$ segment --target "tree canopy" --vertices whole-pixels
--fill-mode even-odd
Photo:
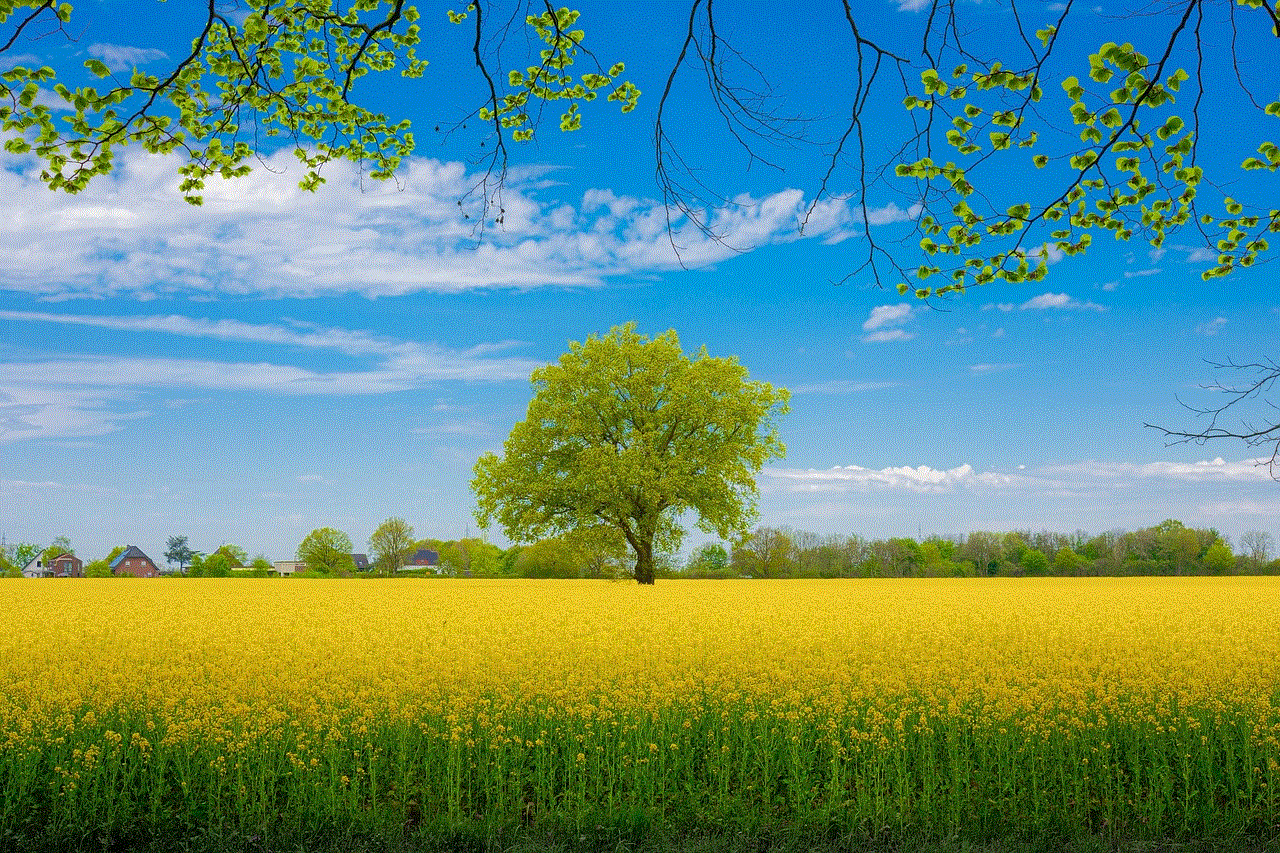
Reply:
[[[187,535],[175,535],[168,538],[166,544],[165,558],[169,564],[178,563],[180,573],[184,572],[187,566],[197,554],[189,547]]]
[[[525,420],[515,425],[503,446],[503,456],[487,453],[477,461],[472,486],[478,498],[477,520],[484,528],[497,521],[510,539],[520,541],[604,526],[620,531],[635,556],[634,578],[641,583],[654,583],[654,550],[679,539],[681,514],[697,513],[699,529],[725,537],[748,526],[756,510],[755,476],[766,460],[784,455],[775,420],[787,411],[788,391],[748,379],[747,370],[733,358],[711,357],[703,347],[694,359],[684,355],[674,330],[649,340],[629,324],[574,343],[558,362],[535,370],[531,379],[534,391]]]
[[[305,537],[297,548],[297,558],[306,564],[307,570],[327,575],[334,575],[350,573],[354,571],[351,540],[347,534],[334,528],[324,527],[314,530]]]
[[[51,188],[77,192],[114,167],[116,148],[133,143],[155,153],[179,153],[184,157],[182,192],[197,205],[208,176],[239,177],[249,173],[248,161],[263,148],[290,144],[306,169],[301,185],[312,190],[322,184],[321,169],[328,162],[340,158],[371,166],[370,177],[387,179],[415,148],[410,123],[369,106],[359,81],[371,72],[420,78],[428,62],[417,54],[423,36],[417,7],[399,0],[344,4],[330,0],[278,3],[248,0],[243,15],[211,2],[192,37],[191,50],[164,73],[117,75],[101,58],[88,59],[84,67],[104,85],[67,87],[54,67],[15,65],[0,75],[0,98],[10,103],[2,128],[15,133],[4,144],[10,153],[34,153],[45,165],[43,176]],[[475,28],[477,67],[488,83],[490,97],[477,116],[492,126],[505,169],[505,140],[526,141],[534,134],[533,102],[565,102],[559,126],[568,131],[580,126],[579,104],[594,100],[602,90],[626,112],[634,107],[640,91],[618,78],[625,66],[597,67],[575,78],[570,69],[582,53],[583,31],[574,28],[579,12],[549,7],[523,18],[541,58],[525,71],[489,69],[482,61],[481,43],[495,34],[485,29],[485,3],[447,13],[452,24]],[[72,4],[45,0],[0,0],[0,56],[25,40],[47,37],[53,29],[71,35]],[[51,92],[71,113],[62,123],[41,91]]]
[[[407,564],[415,549],[414,528],[401,517],[392,517],[383,522],[369,538],[368,545],[373,556],[376,570],[384,576],[392,576]]]

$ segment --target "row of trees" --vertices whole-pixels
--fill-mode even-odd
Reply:
[[[1178,520],[1170,520],[1132,532],[1114,530],[1094,535],[1079,531],[1069,534],[1046,531],[976,532],[946,537],[869,539],[855,534],[822,535],[783,527],[760,526],[728,543],[705,543],[682,561],[671,551],[654,555],[657,575],[666,578],[792,578],[1280,574],[1275,538],[1266,531],[1247,531],[1234,543],[1214,529],[1188,527]],[[421,548],[437,553],[439,574],[456,577],[504,578],[624,578],[632,573],[626,540],[608,528],[591,528],[504,549],[474,536],[450,540],[414,537],[413,527],[398,517],[385,521],[369,539],[370,574],[392,576]],[[190,550],[185,536],[170,538],[165,556],[189,577],[266,577],[273,565],[262,555],[251,558],[237,544],[223,545],[208,555]],[[312,576],[342,577],[356,574],[348,535],[333,528],[320,528],[309,533],[297,550]],[[48,559],[74,551],[65,535],[46,547],[21,543],[6,545],[0,555],[0,574],[14,576],[38,553]],[[125,549],[119,545],[105,557],[85,564],[86,576],[110,577],[109,563]]]
[[[975,532],[945,537],[869,539],[855,534],[824,535],[782,527],[761,526],[727,543],[705,543],[683,560],[671,550],[654,554],[658,578],[783,578],[1184,575],[1280,574],[1273,534],[1257,530],[1243,533],[1235,544],[1214,529],[1188,527],[1178,520],[1168,520],[1134,532],[1115,530],[1093,535],[1082,531],[1067,534],[1047,531]],[[439,573],[454,577],[531,578],[623,578],[632,576],[631,557],[626,540],[608,528],[594,527],[504,549],[478,538],[414,540],[413,549],[428,548],[440,554]]]
[[[981,531],[950,537],[867,539],[857,535],[822,535],[787,528],[759,527],[731,543],[730,549],[712,542],[697,549],[673,577],[872,577],[1174,575],[1280,574],[1280,560],[1273,559],[1276,548],[1271,533],[1250,530],[1239,537],[1237,549],[1215,529],[1193,528],[1171,519],[1157,525],[1132,532],[1114,530],[1099,534],[1016,531],[1001,533]]]
[[[224,544],[210,554],[192,550],[188,543],[188,536],[170,536],[166,544],[165,559],[171,565],[177,562],[179,572],[192,577],[229,577],[234,574],[262,577],[267,576],[272,567],[271,561],[263,555],[257,555],[251,559],[245,549],[235,544]]]
[[[443,540],[431,538],[417,538],[413,527],[401,517],[391,517],[378,526],[367,542],[370,573],[381,576],[392,576],[404,568],[419,550],[426,549],[436,552],[441,573],[456,576],[512,576],[512,567],[502,562],[507,552],[478,538],[467,537],[457,540]],[[323,527],[310,532],[299,545],[296,554],[297,558],[306,563],[307,573],[319,576],[347,576],[355,574],[354,547],[349,535],[335,528]]]

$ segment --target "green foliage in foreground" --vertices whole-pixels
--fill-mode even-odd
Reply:
[[[1151,851],[1212,839],[1224,850],[1243,839],[1276,839],[1280,825],[1280,763],[1255,733],[1280,730],[1280,721],[1217,708],[1100,704],[1095,722],[1029,725],[975,708],[884,716],[875,707],[853,705],[831,720],[744,696],[726,699],[706,697],[649,709],[585,713],[543,705],[503,717],[501,733],[529,746],[518,749],[503,741],[482,703],[469,712],[419,720],[388,719],[365,730],[304,731],[286,726],[256,740],[229,719],[228,736],[197,740],[139,709],[121,708],[9,739],[0,753],[0,850],[357,850],[514,849],[543,838],[551,849],[642,849],[657,839],[669,849],[738,849],[1005,850],[1092,842]]]

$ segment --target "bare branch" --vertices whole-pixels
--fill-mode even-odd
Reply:
[[[1199,430],[1173,429],[1148,423],[1143,426],[1159,431],[1168,439],[1166,446],[1193,443],[1199,445],[1223,439],[1242,442],[1249,447],[1271,447],[1271,456],[1258,464],[1266,464],[1273,479],[1280,480],[1280,418],[1273,414],[1262,424],[1249,415],[1241,416],[1238,425],[1223,425],[1224,420],[1234,417],[1241,408],[1253,401],[1264,402],[1272,412],[1279,412],[1280,408],[1266,399],[1280,376],[1280,364],[1268,358],[1255,363],[1210,363],[1214,369],[1234,372],[1242,378],[1233,381],[1212,383],[1203,387],[1207,390],[1226,395],[1226,401],[1217,407],[1196,407],[1183,403],[1184,407],[1197,416],[1207,418],[1207,424]]]

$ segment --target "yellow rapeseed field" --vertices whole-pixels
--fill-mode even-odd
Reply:
[[[1074,828],[1163,836],[1276,829],[1280,813],[1280,578],[1050,578],[808,581],[661,581],[653,588],[610,582],[436,580],[330,581],[236,579],[18,581],[0,582],[0,791],[0,831],[58,836],[187,832],[202,827],[372,831],[409,824],[427,829],[605,820],[619,813],[721,826],[782,823],[852,832],[910,831],[981,836]]]

